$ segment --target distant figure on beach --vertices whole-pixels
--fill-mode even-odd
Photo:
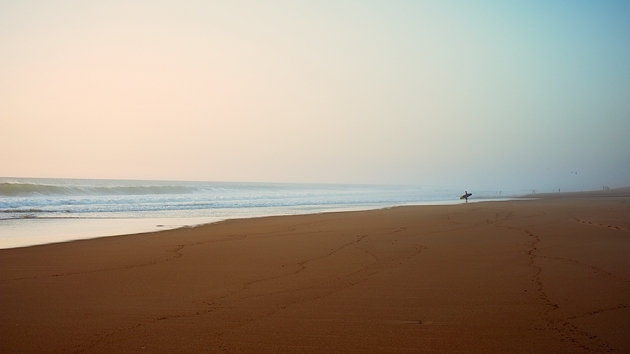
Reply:
[[[465,191],[465,194],[461,196],[460,195],[460,199],[465,199],[467,204],[468,201],[468,197],[469,197],[473,194],[471,193],[467,193],[469,192]]]

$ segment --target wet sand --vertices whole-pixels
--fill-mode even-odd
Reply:
[[[627,189],[602,195],[556,195],[552,198],[439,206],[409,206],[382,210],[236,220],[198,227],[13,249],[0,250],[0,353],[397,353],[625,353],[630,351],[630,194]]]

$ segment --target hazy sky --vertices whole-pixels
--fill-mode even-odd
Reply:
[[[593,189],[630,186],[630,1],[116,1],[0,1],[0,6],[0,176],[289,182],[427,184],[497,189]]]

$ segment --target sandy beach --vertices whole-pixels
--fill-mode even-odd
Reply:
[[[235,220],[191,228],[12,249],[0,250],[0,353],[413,353],[629,353],[630,345],[630,189],[590,194],[556,194],[540,199],[433,206],[408,206],[381,210]]]

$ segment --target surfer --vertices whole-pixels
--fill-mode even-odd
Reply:
[[[473,194],[471,193],[467,193],[469,192],[465,191],[465,194],[460,197],[460,199],[465,199],[467,204],[468,201],[468,197],[469,197]]]

